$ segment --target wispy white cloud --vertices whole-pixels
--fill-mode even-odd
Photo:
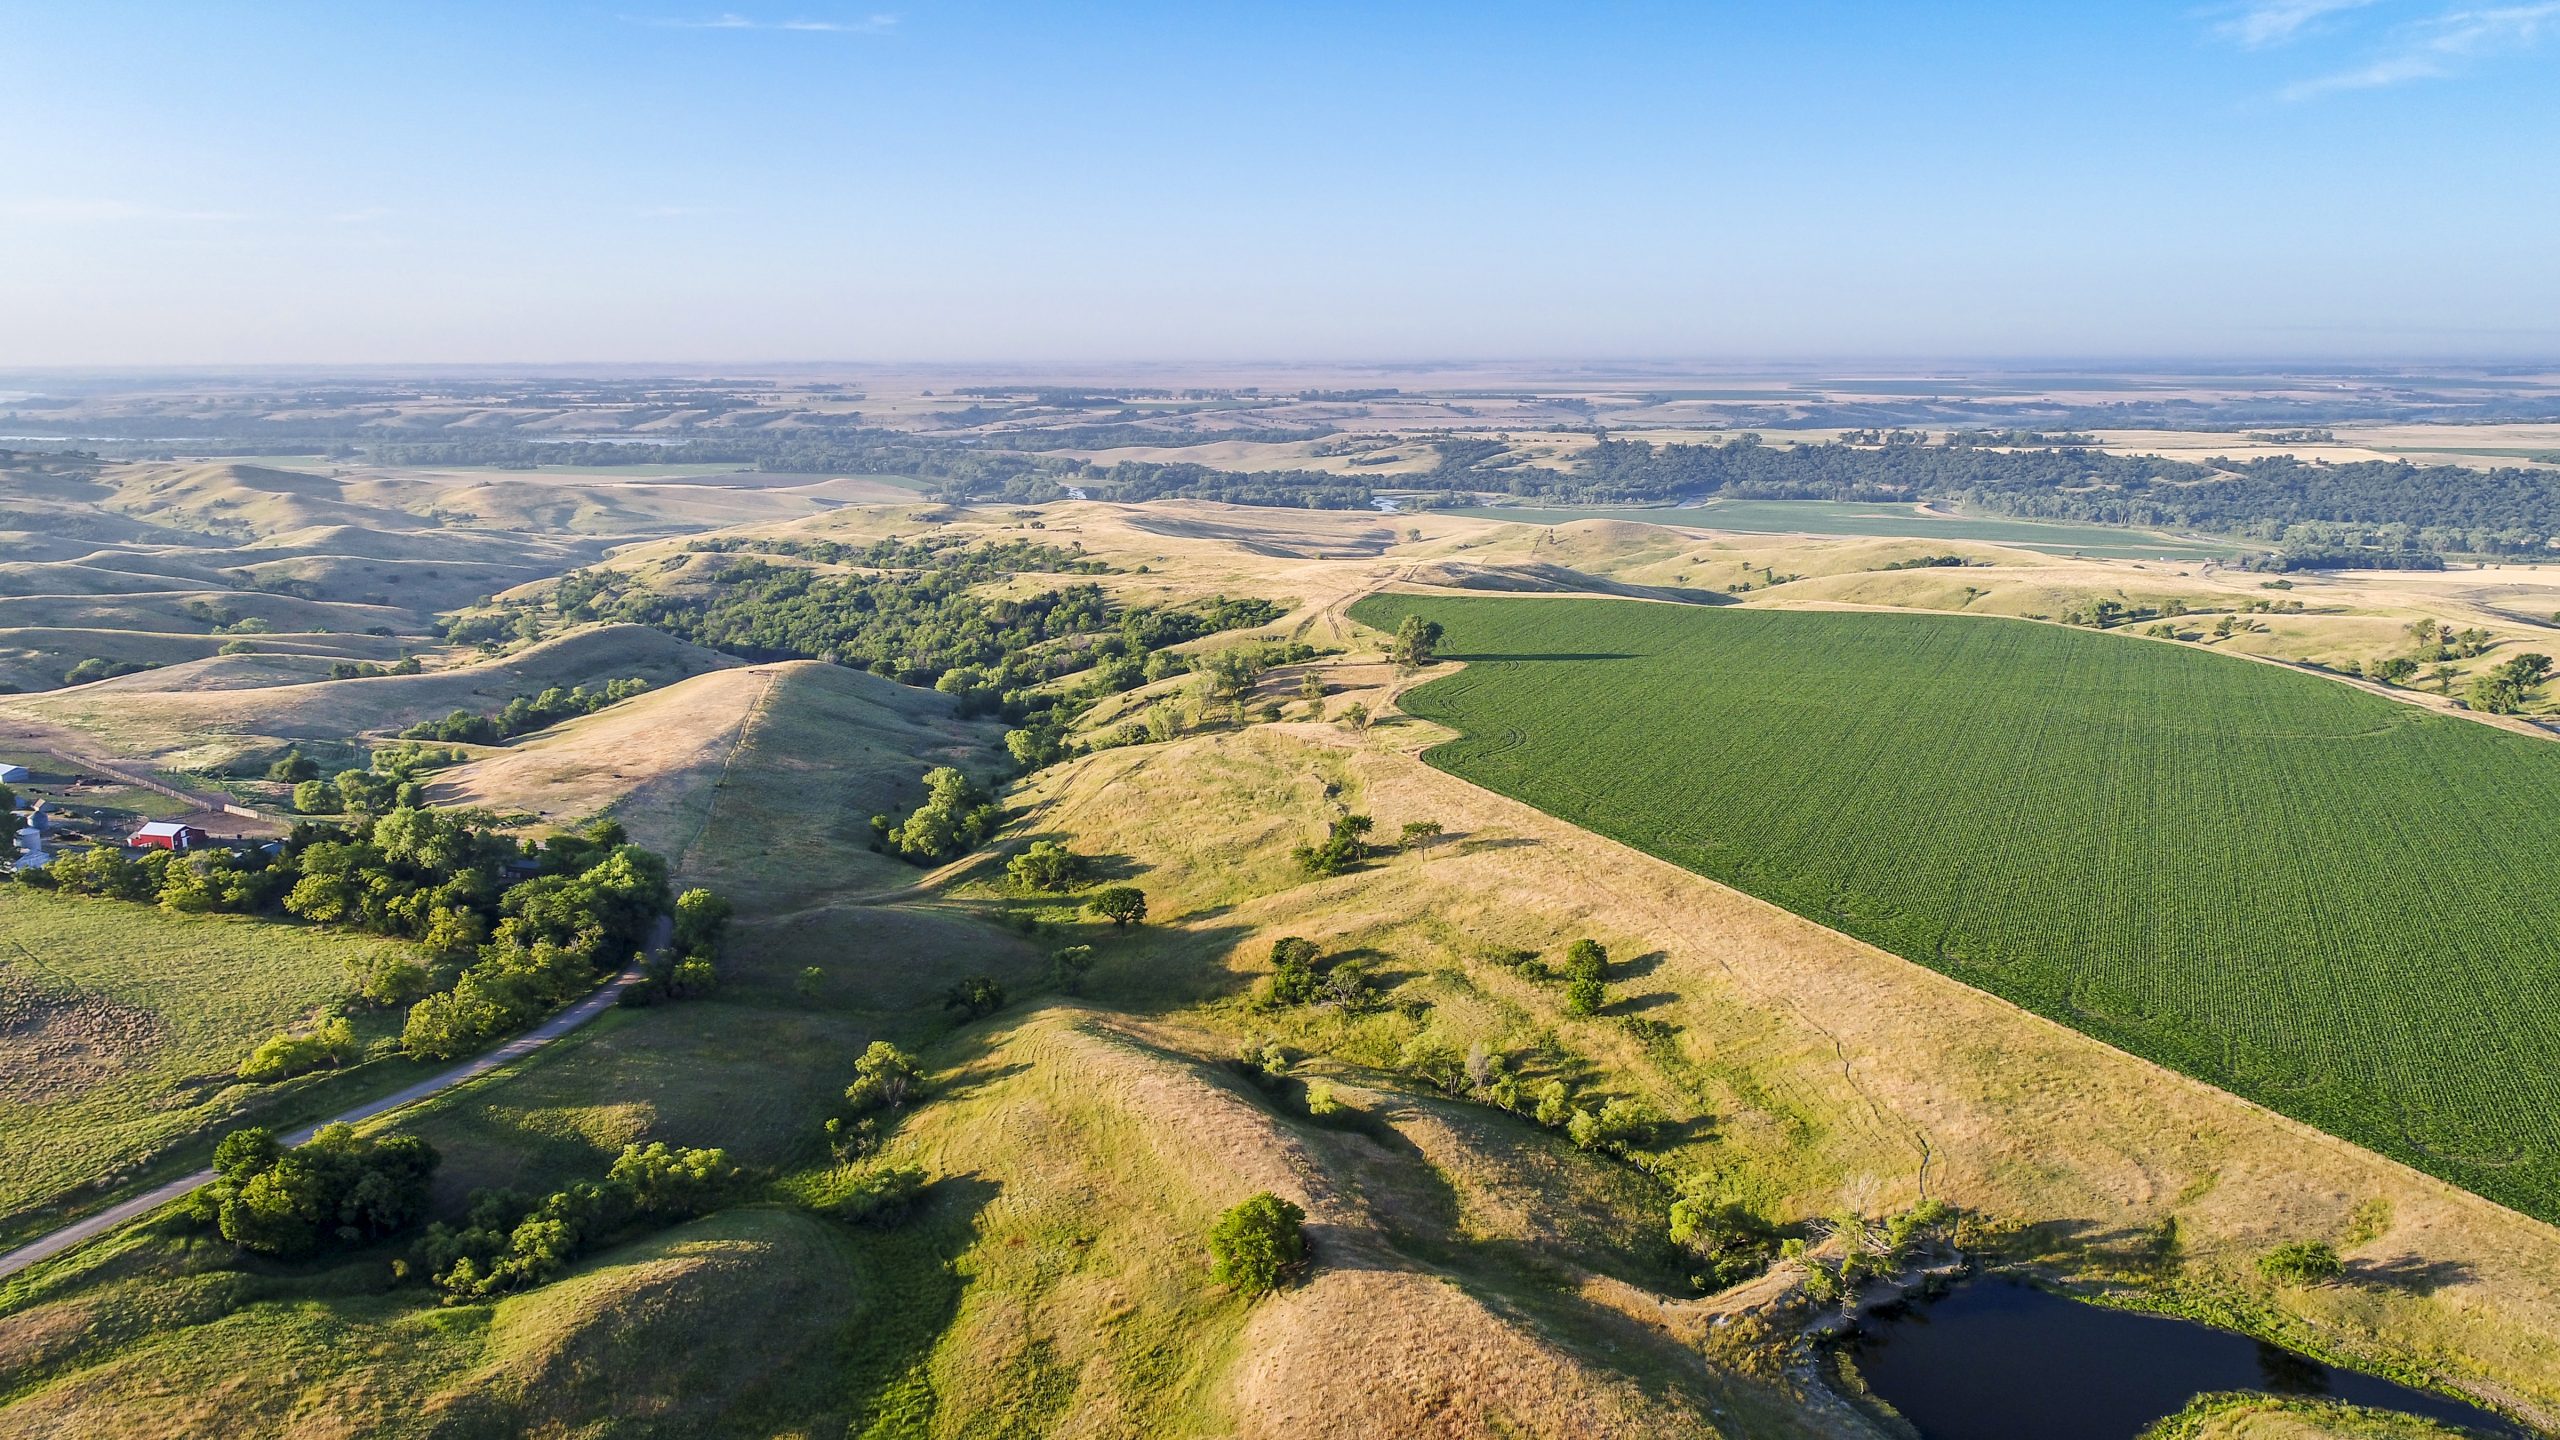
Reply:
[[[2537,3],[2453,10],[2403,28],[2391,49],[2362,65],[2297,83],[2283,91],[2284,98],[2297,101],[2339,91],[2385,88],[2415,81],[2452,78],[2477,59],[2532,49],[2549,35],[2560,32],[2560,0],[2541,0]]]
[[[698,30],[765,31],[852,34],[878,34],[894,29],[899,17],[892,13],[875,13],[849,20],[824,20],[808,19],[764,20],[734,13],[723,13],[705,18],[622,16],[624,22],[655,28]]]
[[[2214,26],[2216,34],[2252,49],[2287,44],[2299,38],[2330,16],[2366,7],[2376,0],[2253,0]]]
[[[234,212],[201,210],[108,199],[56,197],[34,197],[11,201],[0,201],[0,214],[12,219],[34,223],[84,224],[229,222],[247,218]]]

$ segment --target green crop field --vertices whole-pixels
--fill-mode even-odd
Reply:
[[[1468,666],[1405,696],[1405,709],[1464,732],[1426,756],[1434,765],[1751,893],[2545,1219],[2560,1219],[2560,745],[2421,710],[2320,678],[2159,642],[1984,617],[1711,609],[1613,601],[1375,596],[1353,617],[1388,629],[1414,611],[1448,627],[1443,654]]]
[[[1907,504],[1790,500],[1720,500],[1694,506],[1632,507],[1465,507],[1448,513],[1534,524],[1557,524],[1587,518],[1699,527],[1741,533],[1984,541],[2053,553],[2136,559],[2181,559],[2231,556],[2241,548],[2227,543],[2182,538],[2158,531],[2100,524],[1924,513]]]

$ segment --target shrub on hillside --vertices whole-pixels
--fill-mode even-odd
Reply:
[[[1209,1235],[1213,1280],[1233,1288],[1249,1299],[1271,1292],[1303,1270],[1309,1256],[1303,1228],[1305,1213],[1300,1206],[1267,1191],[1237,1204],[1222,1215]]]
[[[284,1079],[319,1068],[341,1066],[357,1058],[361,1050],[350,1022],[343,1017],[328,1019],[307,1034],[279,1034],[260,1044],[238,1070],[239,1078],[253,1082],[266,1082]]]
[[[1090,868],[1087,858],[1068,849],[1062,842],[1034,841],[1026,851],[1013,857],[1007,864],[1007,877],[1017,888],[1039,891],[1062,891],[1072,887],[1084,879]]]
[[[824,1214],[852,1223],[879,1226],[894,1225],[909,1216],[921,1201],[927,1185],[926,1173],[918,1166],[887,1166],[863,1173],[819,1207]]]
[[[2317,1241],[2298,1241],[2278,1246],[2260,1257],[2257,1263],[2260,1271],[2266,1277],[2279,1283],[2302,1285],[2323,1284],[2337,1279],[2344,1274],[2344,1264],[2331,1245]]]

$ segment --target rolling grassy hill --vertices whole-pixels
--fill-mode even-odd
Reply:
[[[2560,1216],[2560,1055],[2547,999],[2560,972],[2560,893],[2543,881],[2560,840],[2560,748],[2271,667],[2081,631],[1957,617],[1716,610],[1589,601],[1380,598],[1356,606],[1355,617],[1390,629],[1407,612],[1440,619],[1465,670],[1406,695],[1407,710],[1461,730],[1430,762],[2518,1207]]]
[[[83,659],[162,665],[209,656],[227,644],[356,659],[386,659],[428,645],[436,615],[594,561],[618,544],[739,523],[809,516],[840,502],[751,475],[736,485],[597,476],[287,467],[245,462],[113,463],[13,455],[0,478],[0,690],[48,691]],[[202,611],[260,623],[265,634],[218,630]]]
[[[243,666],[243,657],[216,657],[43,694],[0,701],[0,723],[11,717],[75,729],[129,755],[180,768],[208,770],[297,741],[339,742],[351,737],[386,734],[458,709],[492,712],[517,695],[635,676],[660,686],[736,662],[640,625],[598,625],[567,632],[504,656],[415,674],[257,685],[234,685],[222,679],[246,668],[257,678],[273,673],[272,663]]]
[[[755,924],[835,895],[909,883],[922,872],[871,851],[870,815],[910,808],[922,798],[921,775],[934,764],[953,764],[988,779],[1005,768],[1001,722],[959,720],[950,697],[823,662],[801,660],[703,673],[517,741],[437,776],[429,797],[436,804],[470,804],[562,822],[610,813],[639,839],[675,859],[684,878],[732,894]]]

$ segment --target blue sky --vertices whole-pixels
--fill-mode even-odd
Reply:
[[[0,28],[0,366],[481,361],[2064,358],[2560,358],[2560,0],[2255,0],[2217,5],[834,4],[826,0],[616,0],[595,4],[6,4]]]

